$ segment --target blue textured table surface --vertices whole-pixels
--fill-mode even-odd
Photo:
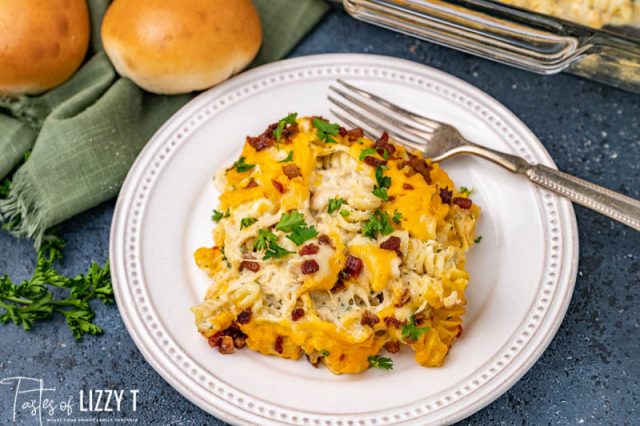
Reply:
[[[566,317],[556,337],[536,365],[509,391],[488,407],[461,423],[474,425],[501,424],[640,424],[640,356],[640,234],[580,207],[576,207],[580,242],[580,266],[574,295]],[[402,57],[440,69],[473,84],[496,98],[510,109],[535,132],[561,169],[640,199],[640,96],[627,93],[567,75],[543,77],[514,69],[358,22],[339,11],[332,11],[295,51],[292,56],[334,52],[362,52]],[[220,424],[176,392],[147,364],[128,335],[115,306],[98,305],[96,322],[105,328],[105,335],[76,342],[60,318],[38,325],[29,334],[12,325],[0,326],[0,377],[23,376],[43,379],[46,386],[57,388],[56,395],[78,395],[78,389],[139,389],[137,412],[104,414],[98,417],[107,420],[125,416],[136,419],[142,424]],[[62,267],[68,275],[84,271],[92,259],[103,261],[107,259],[109,231],[114,203],[109,202],[63,224],[60,235],[68,242]],[[6,272],[15,279],[26,278],[32,271],[34,254],[29,242],[16,240],[3,233],[0,237],[0,274]],[[10,386],[0,386],[0,424],[10,423],[14,397]],[[36,425],[34,417],[19,415],[16,420]]]

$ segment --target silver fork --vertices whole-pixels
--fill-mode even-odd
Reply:
[[[620,222],[636,230],[640,230],[640,201],[568,174],[540,164],[530,164],[521,157],[497,151],[474,143],[464,138],[454,126],[428,118],[407,110],[376,95],[356,87],[341,80],[337,80],[338,86],[330,86],[329,100],[337,108],[330,111],[348,126],[362,128],[366,134],[374,138],[386,131],[396,141],[408,147],[422,152],[434,161],[438,162],[460,154],[473,154],[489,160],[512,172],[526,176],[533,182],[571,200]]]

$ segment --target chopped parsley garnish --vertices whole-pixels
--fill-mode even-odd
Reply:
[[[289,151],[289,152],[286,158],[277,162],[280,163],[291,162],[293,159],[293,151]]]
[[[377,239],[378,234],[387,235],[395,230],[389,222],[389,218],[387,213],[376,210],[372,216],[363,224],[362,230],[362,234],[367,237],[374,239]]]
[[[403,218],[403,217],[402,213],[397,210],[395,210],[392,219],[393,222],[397,224],[400,224],[400,222]]]
[[[290,125],[296,124],[297,113],[290,113],[284,118],[280,120],[279,120],[277,128],[273,131],[273,135],[276,141],[278,141],[281,139],[282,133],[287,124],[292,124]]]
[[[291,234],[288,235],[287,238],[299,246],[308,240],[314,238],[318,235],[318,231],[312,226],[308,227],[299,227],[294,229]]]
[[[227,210],[227,211],[223,213],[223,212],[216,210],[213,211],[212,220],[215,222],[219,222],[221,219],[226,218],[230,216],[230,213],[228,209]]]
[[[462,186],[459,191],[461,195],[462,194],[470,195],[473,193],[474,189],[475,188],[472,188],[470,189],[464,186]]]
[[[274,229],[281,231],[286,232],[292,232],[295,228],[306,225],[303,214],[293,209],[290,213],[283,213],[280,220]]]
[[[256,222],[257,222],[257,219],[252,217],[247,217],[242,219],[241,218],[240,228],[241,230],[250,226]]]
[[[417,327],[415,323],[415,316],[411,314],[409,323],[402,327],[402,334],[403,338],[410,340],[418,340],[422,335],[430,330],[429,327]]]
[[[383,171],[385,168],[385,166],[377,166],[375,173],[377,184],[374,188],[372,192],[376,197],[380,198],[384,201],[388,201],[389,197],[387,191],[391,184],[391,178],[387,176],[384,176]]]
[[[346,217],[350,215],[350,211],[349,211],[345,209],[341,209],[339,213],[341,216],[346,218]]]
[[[239,173],[242,173],[247,171],[250,170],[255,167],[255,164],[250,164],[245,162],[245,157],[241,156],[232,166],[229,170],[234,169]]]
[[[474,238],[474,244],[475,242],[477,244],[481,242],[483,237],[482,236],[478,236],[475,240]]]
[[[220,250],[223,256],[222,258],[224,262],[225,261],[228,268],[231,268],[231,265],[227,257],[226,258],[225,249],[223,245]]]
[[[375,155],[376,153],[375,149],[371,148],[372,147],[368,147],[363,150],[362,150],[360,155],[359,157],[360,161],[362,161],[368,156]]]
[[[321,355],[325,357],[329,356],[330,354],[331,353],[327,350],[325,349],[321,351],[320,350]]]
[[[339,198],[332,198],[328,200],[328,213],[331,214],[338,210],[342,205],[346,203],[345,199]]]
[[[337,143],[335,139],[331,136],[338,136],[341,127],[337,124],[333,123],[317,118],[313,118],[312,121],[313,125],[316,129],[318,138],[326,143]]]
[[[273,258],[280,258],[284,256],[293,252],[287,250],[283,248],[277,244],[277,238],[274,233],[267,229],[260,229],[258,232],[258,237],[254,243],[254,250],[265,250],[265,255],[262,260],[267,260]]]
[[[372,355],[368,357],[369,364],[373,368],[377,368],[385,370],[393,370],[393,362],[391,358],[384,357],[377,355]]]
[[[283,213],[280,220],[274,229],[288,233],[287,238],[297,245],[300,245],[306,241],[317,236],[319,232],[312,226],[307,226],[303,214],[295,210],[294,210],[289,213]]]

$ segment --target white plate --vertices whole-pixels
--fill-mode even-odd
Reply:
[[[409,108],[456,125],[470,140],[522,156],[530,161],[555,166],[541,143],[511,112],[483,92],[443,72],[403,60],[377,56],[344,54],[312,56],[275,63],[246,73],[203,94],[180,110],[159,130],[135,162],[120,193],[112,227],[110,255],[117,302],[127,328],[145,358],[175,389],[206,411],[233,424],[362,425],[450,423],[470,415],[491,402],[513,385],[536,361],[554,336],[571,298],[576,272],[578,248],[575,218],[571,204],[487,162],[466,156],[442,163],[457,184],[475,188],[472,198],[484,211],[477,230],[483,241],[468,254],[471,277],[464,335],[454,345],[442,368],[430,369],[417,366],[408,350],[397,355],[393,371],[370,370],[358,375],[335,376],[323,368],[313,369],[305,361],[295,362],[257,354],[245,349],[227,357],[210,348],[196,331],[190,307],[200,302],[210,282],[195,266],[191,255],[198,246],[211,244],[211,212],[218,200],[211,181],[215,171],[237,156],[246,135],[259,134],[270,123],[293,111],[303,115],[328,115],[327,86],[339,76]]]

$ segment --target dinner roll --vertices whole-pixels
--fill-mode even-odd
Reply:
[[[176,94],[206,89],[226,79],[246,67],[258,52],[263,37],[259,17],[251,0],[143,0],[115,0],[106,13],[102,27],[102,39],[105,50],[120,75],[131,79],[139,86],[150,92],[165,94]]]
[[[69,78],[81,64],[86,54],[90,36],[89,14],[85,0],[0,0],[0,95],[36,94],[57,86]]]

